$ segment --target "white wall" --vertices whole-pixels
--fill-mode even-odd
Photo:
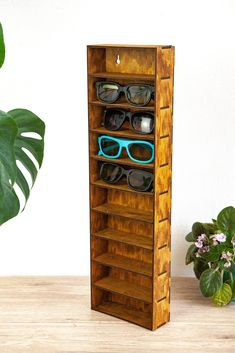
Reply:
[[[0,19],[4,28],[7,51],[6,62],[0,73],[0,110],[7,110],[17,107],[27,107],[44,119],[47,125],[45,158],[43,166],[25,212],[1,227],[0,242],[0,275],[21,275],[25,274],[42,275],[62,274],[75,275],[85,275],[89,273],[88,180],[86,75],[86,44],[101,43],[172,44],[176,46],[174,130],[173,207],[172,222],[172,271],[174,275],[192,275],[192,270],[184,265],[184,258],[187,245],[183,239],[194,220],[207,220],[216,216],[220,209],[235,202],[235,165],[234,161],[235,103],[235,3],[231,0],[216,1],[158,0],[101,1],[51,0],[0,0]]]

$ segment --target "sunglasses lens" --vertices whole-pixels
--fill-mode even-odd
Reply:
[[[101,146],[103,153],[109,156],[113,156],[114,157],[118,155],[119,149],[120,147],[118,142],[114,140],[105,138],[104,137],[101,141]]]
[[[150,145],[142,143],[133,143],[129,145],[129,151],[132,157],[136,160],[145,162],[146,161],[150,161],[148,160],[152,159],[153,151]]]
[[[144,133],[147,134],[152,132],[153,130],[154,121],[153,116],[147,113],[137,113],[132,116],[132,125],[134,129],[135,130],[140,133]]]
[[[152,181],[152,174],[144,171],[138,170],[133,170],[129,175],[128,181],[130,186],[134,189],[140,191],[145,191],[149,189],[151,185]]]
[[[108,103],[111,102],[111,103],[115,101],[118,97],[118,85],[111,83],[107,83],[103,82],[105,83],[100,83],[97,87],[97,94],[99,99],[103,101]]]
[[[122,175],[122,168],[119,166],[112,164],[104,163],[101,170],[101,178],[105,181],[109,183],[113,183],[119,180]]]
[[[107,110],[105,114],[104,124],[106,129],[111,130],[116,130],[120,128],[123,122],[125,117],[123,112],[113,109],[109,109],[111,110]]]
[[[135,105],[142,106],[147,105],[151,98],[151,92],[150,87],[146,86],[136,85],[132,85],[134,86],[129,86],[127,89],[127,98],[129,102]]]

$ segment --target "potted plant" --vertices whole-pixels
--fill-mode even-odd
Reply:
[[[186,256],[186,265],[193,263],[195,276],[199,279],[200,289],[202,293],[205,297],[211,297],[214,304],[218,306],[223,306],[234,300],[235,296],[235,288],[234,284],[235,272],[235,208],[231,206],[225,208],[221,211],[216,219],[212,219],[212,223],[203,223],[197,222],[192,225],[192,230],[185,238],[187,241],[192,243],[189,247]]]
[[[0,225],[18,214],[20,210],[20,202],[15,189],[16,184],[20,188],[25,198],[25,203],[27,202],[30,192],[30,187],[24,175],[22,165],[30,173],[33,185],[37,177],[38,171],[42,164],[44,151],[44,142],[45,124],[40,118],[30,111],[25,109],[15,109],[8,112],[0,111]],[[2,67],[5,57],[5,47],[2,27],[0,22],[0,68]],[[32,156],[37,160],[38,167],[34,164]],[[32,133],[37,135],[32,137]]]

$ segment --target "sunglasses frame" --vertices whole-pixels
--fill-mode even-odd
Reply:
[[[98,137],[98,141],[99,149],[98,156],[103,156],[110,159],[115,159],[119,158],[122,152],[122,149],[125,148],[127,152],[129,158],[136,163],[145,164],[151,163],[154,159],[154,145],[147,141],[141,140],[133,140],[118,138],[113,137],[111,136],[103,135]],[[138,160],[131,156],[128,146],[128,145],[132,144],[144,144],[150,146],[152,151],[152,156],[149,160],[145,161],[142,161]],[[101,143],[102,139],[106,139],[116,141],[119,145],[119,150],[117,154],[118,155],[112,156],[108,155],[103,151]]]
[[[142,192],[151,191],[153,190],[153,185],[154,177],[153,173],[144,170],[134,169],[126,169],[119,165],[112,163],[102,163],[101,167],[100,168],[100,178],[104,181],[111,184],[115,184],[116,183],[125,175],[127,179],[127,183],[130,188],[136,191]],[[130,174],[137,170],[140,171],[141,171],[147,174],[151,177],[151,182],[150,180],[149,186],[142,190],[137,190],[139,189],[135,188],[130,184],[129,179]],[[108,181],[102,178],[102,170],[103,170],[105,165],[110,165],[121,168],[121,174],[118,178],[118,179],[112,182],[113,181]]]
[[[124,123],[127,117],[128,119],[129,117],[129,122],[131,127],[133,131],[139,134],[145,135],[150,134],[153,132],[154,128],[154,113],[150,112],[132,112],[121,109],[115,108],[109,108],[104,110],[103,119],[103,125],[107,130],[112,131],[116,131],[120,129]],[[153,120],[153,126],[151,131],[147,133],[145,132],[138,131],[133,127],[133,123],[132,119],[133,115],[138,114],[142,114],[148,114],[152,116]],[[118,128],[114,129],[108,129],[105,125],[105,120],[107,112],[111,112],[109,111],[116,111],[121,112],[124,116],[123,120],[121,124]]]
[[[96,95],[99,101],[109,104],[111,104],[117,101],[120,96],[121,93],[124,93],[127,101],[130,105],[137,106],[146,106],[151,101],[153,94],[155,91],[154,86],[146,84],[142,84],[136,83],[130,84],[123,86],[118,83],[110,81],[97,81],[95,82],[96,90]],[[150,89],[150,99],[144,104],[137,104],[130,101],[127,96],[127,91],[129,87],[133,87],[131,86],[141,86],[146,87]],[[104,100],[102,100],[99,96],[99,91],[98,93],[99,87],[100,85],[105,83],[108,84],[114,84],[118,86],[117,94],[118,92],[117,98],[113,99],[108,102]]]

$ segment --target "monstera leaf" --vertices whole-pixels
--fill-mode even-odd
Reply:
[[[5,47],[3,33],[2,26],[0,22],[0,68],[1,68],[4,62],[5,58]]]
[[[24,166],[31,176],[32,186],[37,176],[38,170],[41,166],[43,158],[44,148],[44,140],[45,126],[42,120],[33,113],[25,109],[17,109],[9,111],[8,113],[0,112],[0,225],[19,213],[20,209],[20,202],[14,187],[17,184],[25,197],[25,201],[26,203],[30,193],[30,186],[24,174],[19,167],[17,161]],[[25,136],[25,133],[37,133],[37,138],[33,137]],[[33,160],[32,155],[38,163],[38,169]]]

